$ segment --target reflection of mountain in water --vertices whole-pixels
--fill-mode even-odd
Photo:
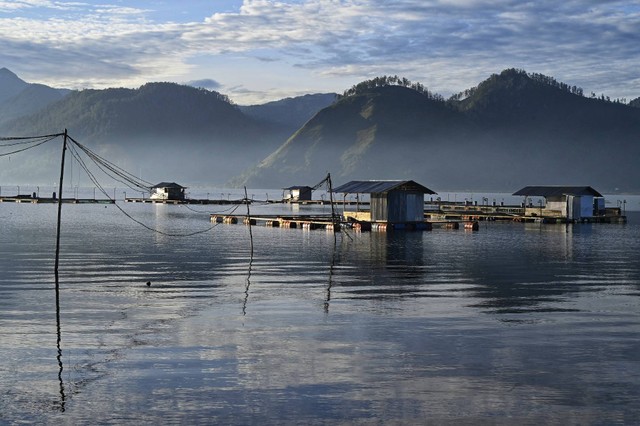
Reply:
[[[490,313],[559,312],[579,311],[580,307],[572,296],[581,292],[598,292],[631,280],[638,280],[638,261],[624,257],[625,249],[617,250],[619,232],[624,232],[624,228],[599,225],[551,225],[491,224],[474,233],[454,231],[375,233],[356,235],[353,241],[343,240],[339,249],[333,281],[333,298],[355,298],[374,299],[397,298],[441,298],[466,299],[463,303]]]

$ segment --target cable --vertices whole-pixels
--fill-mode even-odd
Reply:
[[[79,143],[72,138],[68,138],[74,143],[107,175],[113,179],[134,190],[140,190],[146,192],[151,192],[153,184],[138,177],[103,158],[98,155],[85,146]]]
[[[131,220],[146,229],[159,234],[170,237],[187,237],[205,233],[208,232],[220,224],[215,222],[215,224],[206,229],[184,234],[173,233],[169,233],[155,229],[136,219],[118,205],[114,199],[112,199],[100,184],[93,173],[88,168],[86,164],[77,151],[74,145],[68,144],[68,150],[94,184],[109,200],[113,201],[116,208]],[[75,141],[73,141],[81,150],[83,148]],[[231,212],[232,214],[239,206],[238,204]],[[91,156],[90,159],[95,160]]]
[[[29,138],[32,140],[20,142],[16,142],[9,144],[4,144],[0,145],[2,148],[6,147],[20,145],[29,144],[33,144],[33,145],[20,149],[15,150],[10,152],[0,154],[0,157],[9,156],[9,155],[19,153],[39,146],[54,139],[60,135],[56,135],[46,138]],[[3,138],[1,139],[8,140]]]

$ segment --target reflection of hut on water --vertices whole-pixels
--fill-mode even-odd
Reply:
[[[577,220],[591,218],[605,215],[604,197],[597,191],[589,186],[527,186],[514,193],[513,195],[525,196],[525,216],[534,216],[558,218],[573,220]],[[538,207],[531,202],[527,204],[528,197],[543,197],[545,200],[544,206],[540,200]]]
[[[174,182],[161,182],[151,188],[151,192],[150,199],[155,200],[179,200],[181,201],[185,199],[185,191],[186,187],[184,187]]]
[[[292,186],[287,188],[283,188],[284,191],[289,191],[284,193],[283,199],[286,201],[308,201],[312,199],[312,188],[308,186]]]
[[[394,224],[424,222],[424,194],[435,194],[437,193],[411,180],[395,180],[391,181],[353,181],[337,187],[332,192],[347,194],[370,194],[370,211],[343,212],[345,216],[360,221],[389,223]]]

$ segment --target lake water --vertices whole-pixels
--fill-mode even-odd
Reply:
[[[640,419],[640,212],[629,212],[627,225],[597,224],[572,226],[482,222],[478,232],[436,229],[430,232],[360,233],[334,234],[323,231],[252,227],[254,252],[251,258],[249,231],[244,225],[212,225],[207,215],[229,207],[118,204],[138,221],[166,233],[205,232],[189,237],[173,237],[147,230],[120,213],[114,205],[64,205],[59,276],[59,312],[56,308],[54,265],[56,206],[4,203],[0,207],[0,423],[89,424],[371,424],[632,424]],[[252,213],[290,211],[291,206],[252,207]],[[299,213],[323,212],[300,207]]]

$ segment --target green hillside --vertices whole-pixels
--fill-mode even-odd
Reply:
[[[440,190],[513,190],[529,184],[587,184],[609,191],[619,190],[640,191],[640,175],[634,161],[640,157],[640,110],[629,105],[600,98],[583,96],[581,89],[558,82],[549,77],[517,70],[506,70],[500,74],[492,76],[477,86],[446,101],[407,81],[385,78],[361,83],[350,90],[335,104],[319,113],[276,151],[235,182],[249,185],[266,180],[276,187],[308,182],[330,170],[338,182],[354,179],[413,179]]]

